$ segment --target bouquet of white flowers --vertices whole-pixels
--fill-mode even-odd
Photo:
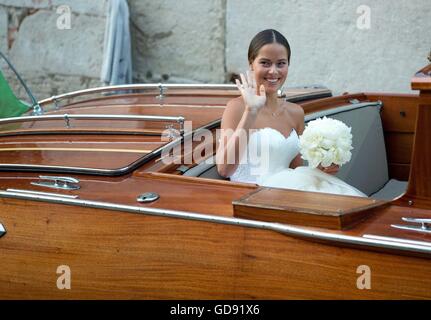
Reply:
[[[340,166],[351,160],[352,140],[351,128],[349,127],[341,121],[330,118],[323,117],[309,122],[300,138],[300,152],[303,159],[308,161],[310,166],[315,168],[320,164],[324,167],[328,167],[333,163]]]

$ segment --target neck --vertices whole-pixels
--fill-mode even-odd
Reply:
[[[266,99],[267,97],[266,105],[269,109],[274,111],[278,109],[279,105],[278,97],[277,93],[272,93],[274,94],[267,94]]]

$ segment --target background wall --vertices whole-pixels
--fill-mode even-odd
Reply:
[[[259,31],[265,28],[276,28],[288,38],[292,49],[292,57],[287,86],[296,86],[316,84],[326,85],[336,93],[362,91],[411,92],[409,86],[411,75],[427,63],[426,57],[431,49],[430,33],[431,27],[431,0],[274,0],[270,2],[263,0],[128,0],[131,15],[130,22],[132,37],[134,78],[136,82],[224,83],[229,81],[233,73],[244,71],[247,67],[247,52],[249,41]],[[103,55],[103,41],[106,24],[107,0],[0,0],[0,50],[8,55],[38,99],[66,92],[100,85],[99,79]],[[65,5],[71,9],[70,29],[62,29],[57,26],[62,14],[58,8]],[[6,71],[6,76],[20,97],[24,98],[25,94],[11,74]]]

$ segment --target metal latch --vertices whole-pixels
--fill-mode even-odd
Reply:
[[[50,188],[66,190],[75,190],[80,189],[79,182],[80,182],[78,179],[70,177],[58,176],[40,176],[38,177],[42,180],[46,180],[47,181],[31,182],[32,185]]]
[[[431,219],[425,218],[414,218],[402,217],[402,220],[406,222],[416,223],[421,225],[400,225],[392,224],[391,227],[401,229],[420,232],[427,233],[431,233]]]

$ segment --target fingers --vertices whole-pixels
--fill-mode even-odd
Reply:
[[[260,97],[261,96],[265,96],[266,94],[265,86],[262,84],[261,83],[259,90]]]
[[[254,72],[250,70],[247,70],[245,75],[242,73],[240,73],[241,82],[240,82],[236,79],[235,81],[239,89],[241,88],[245,89],[252,88],[256,88],[256,92],[257,91],[256,82],[255,75],[254,77]],[[258,94],[258,92],[255,93]]]
[[[324,168],[323,169],[324,172],[328,174],[334,174],[338,173],[339,169],[339,166],[334,164],[331,165],[331,166]]]
[[[325,173],[333,175],[337,174],[339,170],[339,165],[333,164],[327,167],[323,167],[320,163],[318,167],[318,169]]]
[[[250,71],[248,70],[246,71],[246,75],[247,83],[251,86],[252,86],[252,82],[250,74]]]
[[[240,75],[243,88],[245,89],[249,87],[246,79],[244,75],[244,74],[241,73]]]
[[[339,165],[333,164],[329,167],[332,172],[338,172],[339,170]]]
[[[250,83],[251,88],[255,89],[255,92],[258,96],[259,94],[259,88],[257,87],[255,75],[253,71],[252,70],[248,70],[250,71],[247,71],[249,83]]]
[[[235,79],[235,82],[237,87],[242,94],[243,91],[243,87],[238,79]]]
[[[249,87],[253,88],[257,88],[256,87],[254,79],[254,75],[252,71],[251,70],[247,70],[246,75],[247,73],[247,82],[248,80]]]

